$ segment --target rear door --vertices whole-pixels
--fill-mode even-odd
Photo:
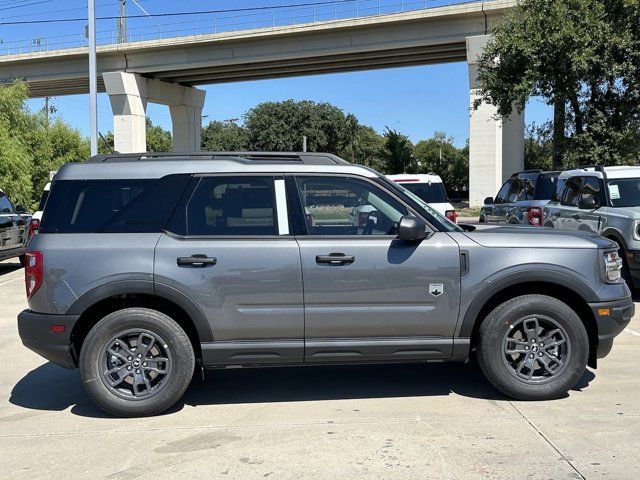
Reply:
[[[234,175],[194,176],[165,231],[161,236],[156,248],[154,272],[156,288],[177,290],[195,302],[208,321],[211,337],[202,346],[204,363],[208,365],[302,362],[304,329],[302,278],[298,245],[289,232],[284,183],[284,177],[273,175]]]
[[[403,242],[396,238],[395,229],[401,217],[411,212],[399,199],[376,183],[364,178],[333,175],[307,175],[297,177],[293,187],[300,197],[291,210],[304,220],[297,238],[300,247],[304,284],[305,318],[305,362],[382,361],[439,358],[449,358],[452,351],[452,338],[458,313],[460,289],[460,261],[458,245],[445,232],[436,232],[422,242]],[[349,206],[354,202],[370,206],[371,213],[366,222],[355,224],[349,219]]]
[[[569,179],[566,184],[561,206],[558,212],[559,217],[558,222],[561,229],[572,230],[578,229],[580,216],[580,211],[578,207],[582,187],[583,177],[577,176]]]
[[[579,229],[595,233],[600,233],[601,221],[601,215],[598,208],[604,204],[602,181],[596,177],[585,177],[581,191],[581,202],[592,200],[595,208],[580,209]]]

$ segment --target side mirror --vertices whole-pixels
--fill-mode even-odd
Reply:
[[[425,222],[413,216],[403,216],[400,220],[397,228],[398,238],[404,241],[420,241],[427,237],[427,233],[426,230],[427,226]]]
[[[484,204],[487,205],[493,205],[494,203],[494,198],[492,197],[487,197],[486,199],[485,197]]]
[[[581,199],[579,205],[579,209],[591,210],[595,209],[600,206],[597,204],[595,197],[591,196],[587,196],[582,198]]]
[[[22,205],[17,205],[15,208],[15,212],[18,214],[22,215],[27,213],[27,212],[26,208]]]

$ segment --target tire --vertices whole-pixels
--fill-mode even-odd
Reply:
[[[482,371],[491,384],[507,396],[521,400],[549,400],[563,397],[580,379],[585,372],[589,354],[589,341],[586,328],[574,310],[556,298],[537,294],[517,297],[505,302],[493,310],[480,325],[477,356]],[[548,334],[557,330],[552,338]],[[547,346],[541,347],[545,340]],[[537,344],[531,343],[534,338]]]
[[[480,215],[479,219],[479,223],[487,223],[487,217],[484,215]]]
[[[79,365],[82,380],[89,397],[101,408],[110,414],[122,417],[134,417],[156,415],[170,408],[182,397],[193,376],[195,365],[194,351],[186,332],[172,319],[159,311],[143,308],[128,308],[108,314],[92,328],[81,347]],[[111,375],[106,373],[115,370]]]

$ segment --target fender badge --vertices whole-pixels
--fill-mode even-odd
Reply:
[[[442,284],[429,284],[429,292],[432,296],[437,297],[441,296],[444,292],[444,285]]]

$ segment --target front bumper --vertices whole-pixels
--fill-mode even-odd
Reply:
[[[78,317],[77,315],[56,315],[35,313],[29,310],[25,310],[18,315],[18,327],[20,338],[25,346],[46,359],[60,366],[70,369],[76,368],[76,364],[71,347],[70,336]],[[52,332],[52,325],[59,326],[64,326],[64,332],[56,333]]]
[[[603,358],[609,354],[612,348],[614,339],[628,324],[635,313],[635,305],[631,297],[621,300],[599,303],[591,303],[589,305],[593,312],[597,323],[598,331],[598,341],[597,358]]]

